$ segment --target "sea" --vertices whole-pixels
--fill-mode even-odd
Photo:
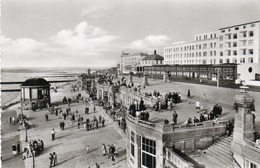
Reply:
[[[2,92],[2,90],[15,90],[20,89],[20,84],[15,84],[15,82],[23,82],[28,79],[34,77],[41,77],[47,80],[48,81],[58,81],[71,80],[76,79],[77,75],[84,73],[88,73],[87,72],[89,68],[85,67],[76,68],[68,67],[63,67],[61,68],[50,68],[52,69],[46,68],[2,68],[1,71],[1,83],[4,82],[11,82],[11,84],[1,84],[1,106],[5,105],[16,99],[20,100],[19,99],[20,93],[19,91],[13,92]],[[104,68],[90,68],[91,72],[91,73],[100,70]],[[55,83],[51,83],[51,85],[55,85]]]

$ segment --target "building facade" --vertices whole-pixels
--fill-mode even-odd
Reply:
[[[163,57],[155,52],[157,51],[155,50],[154,49],[154,54],[150,55],[147,56],[142,59],[140,64],[142,65],[140,66],[147,66],[158,65],[162,65],[163,63],[164,57]]]
[[[219,30],[206,33],[200,34],[194,36],[194,41],[188,42],[178,42],[164,48],[164,64],[214,64],[233,63],[238,64],[237,79],[245,80],[246,81],[255,80],[259,79],[257,77],[260,72],[260,55],[259,51],[260,47],[260,21],[253,22],[221,28]]]
[[[135,74],[144,72],[143,71],[143,69],[141,65],[140,64],[142,59],[146,57],[148,54],[143,52],[133,53],[134,54],[127,53],[123,51],[121,55],[121,62],[120,66],[121,74],[128,74],[132,71]]]

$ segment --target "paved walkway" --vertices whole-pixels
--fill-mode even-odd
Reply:
[[[63,120],[53,114],[49,115],[49,121],[45,121],[45,109],[34,112],[30,110],[23,111],[29,116],[29,122],[33,128],[28,130],[28,140],[36,140],[40,139],[44,141],[44,151],[37,157],[35,157],[35,166],[38,168],[44,168],[49,167],[49,153],[56,152],[58,159],[58,165],[54,167],[64,167],[69,168],[73,167],[77,168],[86,167],[95,167],[95,163],[97,163],[102,167],[113,168],[126,167],[125,162],[126,145],[125,144],[125,136],[112,120],[104,113],[100,106],[96,108],[96,113],[93,112],[93,105],[90,105],[90,114],[84,114],[85,105],[82,103],[72,103],[71,108],[73,112],[78,111],[84,119],[84,122],[88,117],[91,121],[95,115],[98,119],[99,114],[100,115],[105,118],[105,127],[102,127],[99,123],[99,128],[88,131],[85,131],[82,124],[80,129],[77,128],[77,121],[71,128],[69,120],[65,120],[65,130],[60,130],[59,126],[59,122]],[[70,92],[70,85],[66,85],[64,89],[60,89],[57,93],[52,93],[52,102],[60,102],[65,94],[67,98],[71,98],[79,93],[84,96],[88,96],[81,92]],[[120,156],[113,162],[108,157],[102,155],[102,146],[103,142],[106,146],[113,143]],[[32,157],[24,160],[25,166],[27,168],[32,167],[33,161]],[[21,140],[23,142],[23,147],[26,147],[25,138],[25,132],[24,130],[20,132]],[[51,132],[54,127],[56,133],[54,142],[51,139]],[[67,105],[58,105],[64,112]],[[85,149],[89,144],[89,152]],[[12,108],[18,110],[16,106]]]
[[[17,115],[15,110],[5,110],[7,111],[2,111],[1,116],[1,144],[2,164],[2,168],[16,168],[18,164],[19,166],[19,168],[24,168],[25,166],[23,161],[19,156],[21,155],[13,156],[12,153],[12,144],[16,144],[19,140],[20,142],[20,134],[18,130],[18,124],[9,124],[9,120],[8,122],[10,116],[15,116]]]
[[[233,106],[235,99],[234,100],[235,95],[241,92],[237,89],[225,88],[221,87],[219,88],[212,86],[202,85],[189,83],[177,82],[173,82],[167,83],[161,80],[156,80],[149,78],[147,83],[151,84],[140,91],[143,93],[153,93],[154,90],[159,91],[163,95],[168,92],[180,92],[182,99],[182,103],[177,103],[174,107],[178,114],[178,123],[186,120],[190,117],[193,118],[193,116],[198,116],[195,109],[195,103],[198,99],[200,101],[202,106],[203,106],[207,109],[212,109],[214,104],[220,104],[223,108],[223,114],[226,119],[230,119],[234,117],[235,111],[233,110]],[[260,92],[248,91],[255,99],[255,104],[256,110],[260,110]],[[165,111],[161,113],[151,113],[152,117],[163,119],[164,118],[170,116],[171,120],[171,112]],[[144,78],[132,77],[136,87],[139,83],[141,86]],[[192,104],[189,104],[187,97],[188,89],[190,89],[192,100]],[[258,121],[260,131],[260,113],[255,112],[257,122]],[[203,98],[204,94],[206,95],[206,102]],[[128,76],[124,77],[128,80]],[[123,77],[121,76],[118,78],[120,79]]]

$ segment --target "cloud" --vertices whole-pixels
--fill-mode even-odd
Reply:
[[[72,29],[63,29],[58,32],[53,36],[46,39],[37,41],[38,40],[27,38],[21,38],[15,39],[7,38],[3,36],[0,37],[0,42],[2,49],[3,65],[6,67],[5,62],[9,64],[13,61],[13,62],[17,62],[18,66],[55,66],[58,64],[63,63],[59,66],[82,66],[86,63],[84,62],[95,63],[104,61],[104,55],[108,56],[110,54],[115,51],[117,41],[116,41],[119,37],[111,34],[99,27],[90,25],[85,21],[83,21],[78,24]]]
[[[132,42],[129,44],[128,48],[133,49],[141,50],[145,49],[147,50],[160,47],[167,45],[170,39],[168,36],[164,35],[150,35],[146,37],[145,38],[140,40],[136,40]]]
[[[72,30],[65,30],[67,29],[62,30],[56,34],[57,35],[51,38],[52,43],[61,47],[65,47],[67,50],[80,51],[85,53],[97,51],[101,49],[104,50],[110,50],[112,46],[112,42],[119,38],[118,36],[110,35],[104,30],[98,27],[95,27],[90,25],[85,21],[84,21],[80,23]]]

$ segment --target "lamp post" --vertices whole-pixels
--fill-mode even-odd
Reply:
[[[33,157],[33,168],[35,168],[35,150],[33,150],[33,155],[32,153]]]

